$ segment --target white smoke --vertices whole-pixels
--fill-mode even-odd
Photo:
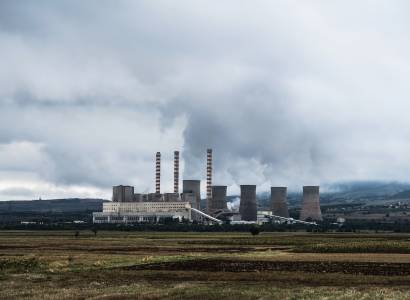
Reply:
[[[314,1],[258,1],[258,6],[249,1],[195,1],[133,0],[105,1],[42,0],[37,1],[0,1],[0,35],[1,55],[0,82],[0,200],[32,198],[98,195],[108,199],[114,184],[133,184],[139,192],[154,191],[154,153],[163,152],[161,190],[172,191],[172,150],[181,149],[181,173],[185,179],[205,179],[206,148],[214,149],[214,181],[227,186],[231,195],[239,195],[239,184],[258,184],[258,191],[269,191],[270,185],[283,185],[298,191],[301,186],[356,180],[409,180],[410,119],[404,112],[409,110],[410,44],[408,40],[410,25],[408,1]]]
[[[240,202],[240,198],[238,197],[237,197],[232,200],[233,201],[227,202],[227,208],[232,211],[239,211]]]

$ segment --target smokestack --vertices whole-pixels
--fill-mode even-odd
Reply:
[[[271,198],[272,208],[273,214],[279,216],[287,218],[289,218],[289,215],[287,203],[287,187],[271,187]]]
[[[174,193],[179,194],[179,151],[174,151]]]
[[[245,221],[257,221],[257,213],[256,192],[256,185],[241,185],[240,188],[241,192],[240,205],[239,211],[241,215],[241,219]]]
[[[207,192],[206,205],[208,214],[210,212],[212,197],[212,149],[207,149],[207,184],[206,188]]]
[[[323,220],[322,219],[321,211],[320,209],[319,186],[303,186],[303,201],[302,208],[300,216],[300,220],[305,220],[309,219],[319,221]]]
[[[160,194],[160,178],[161,160],[161,154],[162,153],[158,152],[156,154],[156,195],[159,196]]]

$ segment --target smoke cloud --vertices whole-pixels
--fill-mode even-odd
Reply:
[[[407,153],[410,148],[410,121],[405,112],[410,109],[408,79],[410,74],[409,5],[406,1],[333,1],[317,0],[306,3],[287,1],[189,1],[19,1],[5,0],[0,3],[0,157],[0,200],[13,199],[65,197],[110,197],[110,186],[117,184],[133,184],[139,192],[154,190],[154,158],[156,150],[163,153],[162,188],[166,191],[172,191],[172,159],[174,150],[181,149],[184,179],[205,179],[206,147],[214,149],[214,183],[229,185],[228,194],[238,193],[240,184],[258,184],[258,190],[268,190],[270,185],[286,185],[298,191],[301,186],[355,180],[391,180],[408,181],[410,166]]]

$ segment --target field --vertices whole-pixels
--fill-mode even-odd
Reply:
[[[0,231],[0,299],[198,299],[410,299],[410,235],[398,234],[343,234],[263,233],[252,237],[249,233],[166,233],[144,232],[98,232],[96,236],[90,231],[83,231],[76,237],[72,231]]]

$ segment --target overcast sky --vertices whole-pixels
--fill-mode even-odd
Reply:
[[[410,181],[410,3],[404,0],[277,1],[209,1],[176,0],[84,1],[30,1],[0,0],[0,200],[69,197],[110,197],[112,184],[133,184],[138,192],[154,191],[154,159],[156,150],[163,154],[162,185],[164,192],[172,191],[172,159],[174,149],[182,152],[183,179],[204,179],[206,147],[214,148],[214,183],[229,185],[228,193],[237,193],[239,184],[257,184],[260,192],[272,185],[285,185],[297,190],[306,185],[355,180],[385,180]]]

